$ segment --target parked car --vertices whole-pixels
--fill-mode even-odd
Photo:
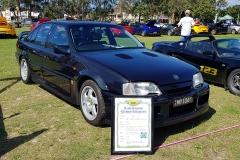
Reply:
[[[164,24],[161,28],[161,34],[166,34],[170,36],[175,35],[180,35],[181,33],[181,28],[177,26],[179,25],[175,24]]]
[[[215,39],[210,33],[205,35],[192,35],[188,37],[185,41],[173,42],[163,42],[165,41],[153,43],[152,49],[157,52],[176,57],[197,67],[202,72],[204,80],[218,84],[221,84],[233,94],[240,96],[240,40],[232,38],[226,39]],[[201,40],[197,39],[197,38],[201,37]]]
[[[0,16],[0,35],[1,37],[6,36],[10,36],[14,38],[16,37],[16,33],[15,28],[8,23],[5,17]]]
[[[29,27],[36,24],[38,22],[38,18],[27,18],[23,20],[22,25],[25,26],[29,26]]]
[[[142,34],[140,35],[144,36],[153,35],[160,36],[161,34],[161,28],[156,26],[155,25],[156,21],[154,20],[150,20],[147,24],[143,24],[142,27]]]
[[[228,26],[227,24],[228,29],[228,33],[235,34],[236,34],[240,33],[240,26],[235,24],[229,24]]]
[[[228,30],[227,26],[225,26],[220,23],[214,23],[216,24],[212,23],[208,23],[207,26],[208,24],[209,31],[208,32],[213,35],[220,34],[227,34]]]
[[[141,35],[142,34],[142,30],[141,25],[143,24],[139,23],[130,23],[129,25],[132,29],[133,30],[133,34]]]
[[[134,34],[134,32],[132,28],[127,24],[129,23],[123,23],[122,25],[124,29],[126,29],[129,33]]]
[[[37,22],[36,23],[36,24],[31,25],[30,30],[31,31],[40,24],[44,22],[50,21],[52,20],[48,17],[44,17],[42,18]]]
[[[195,24],[192,28],[192,34],[203,34],[206,33],[204,34],[208,33],[208,26],[207,26],[200,24]]]
[[[159,54],[149,50],[133,36],[121,26],[114,24],[102,22],[84,21],[48,21],[39,25],[32,31],[21,32],[16,43],[16,59],[20,66],[20,73],[22,81],[27,84],[33,82],[38,83],[44,88],[50,91],[65,100],[80,106],[83,116],[88,123],[95,126],[101,125],[105,123],[112,124],[111,119],[111,113],[115,96],[128,97],[140,97],[144,96],[153,98],[154,122],[154,126],[157,127],[169,125],[188,120],[198,116],[208,111],[209,105],[209,85],[203,79],[199,69],[185,62],[169,56]],[[121,30],[124,35],[123,37],[114,37],[111,32],[112,28]]]

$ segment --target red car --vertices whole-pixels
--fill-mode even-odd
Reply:
[[[47,21],[51,21],[52,20],[48,17],[44,17],[39,20],[41,21],[38,21],[34,26],[33,24],[30,28],[30,32],[31,31],[40,24]]]
[[[129,26],[127,25],[123,25],[124,29],[128,31],[129,33],[134,34],[133,29]]]

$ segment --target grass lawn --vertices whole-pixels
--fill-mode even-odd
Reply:
[[[0,62],[0,159],[4,160],[13,159],[19,159],[23,160],[32,159],[86,159],[90,160],[101,159],[109,159],[121,157],[120,155],[111,155],[111,126],[94,127],[85,122],[80,110],[78,108],[58,98],[45,90],[37,84],[27,85],[22,83],[19,74],[19,69],[15,57],[15,51],[16,39],[0,39],[0,51],[1,55]],[[166,127],[160,128],[154,130],[154,146],[160,146],[195,136],[200,135],[224,128],[240,124],[240,97],[232,95],[221,86],[210,84],[211,91],[210,96],[210,108],[207,113],[196,118],[182,123]],[[211,134],[192,140],[155,150],[154,155],[143,155],[141,154],[132,156],[124,159],[133,159],[154,160],[159,159],[170,160],[188,159],[217,160],[227,159],[236,160],[240,159],[240,154],[239,150],[240,146],[240,127],[235,127],[217,133]],[[136,36],[141,42],[145,42],[146,47],[150,49],[153,42],[165,40],[171,40],[175,41],[181,38],[178,36],[169,36],[163,35],[159,37],[146,37]],[[240,39],[240,34],[236,35],[227,34],[229,35],[217,35],[216,38],[226,38],[235,37]],[[18,34],[22,31],[30,29],[26,27],[16,29]]]

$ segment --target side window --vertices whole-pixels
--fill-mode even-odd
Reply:
[[[209,41],[204,43],[204,47],[203,48],[204,52],[214,52],[214,49],[212,43]]]
[[[43,24],[45,25],[41,25],[38,30],[37,35],[33,43],[41,46],[45,46],[46,41],[49,34],[50,28],[51,30],[51,25],[49,24]]]
[[[32,43],[34,42],[39,29],[39,28],[35,30],[27,37],[26,36],[26,41]]]
[[[54,49],[52,48],[56,45],[68,45],[68,40],[66,30],[64,26],[60,25],[54,25],[52,28],[52,30],[50,34],[49,38],[47,42],[46,47],[50,49]]]

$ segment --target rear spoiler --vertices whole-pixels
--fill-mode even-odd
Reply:
[[[20,33],[18,37],[19,40],[21,40],[25,37],[31,32],[29,31],[24,31]]]

